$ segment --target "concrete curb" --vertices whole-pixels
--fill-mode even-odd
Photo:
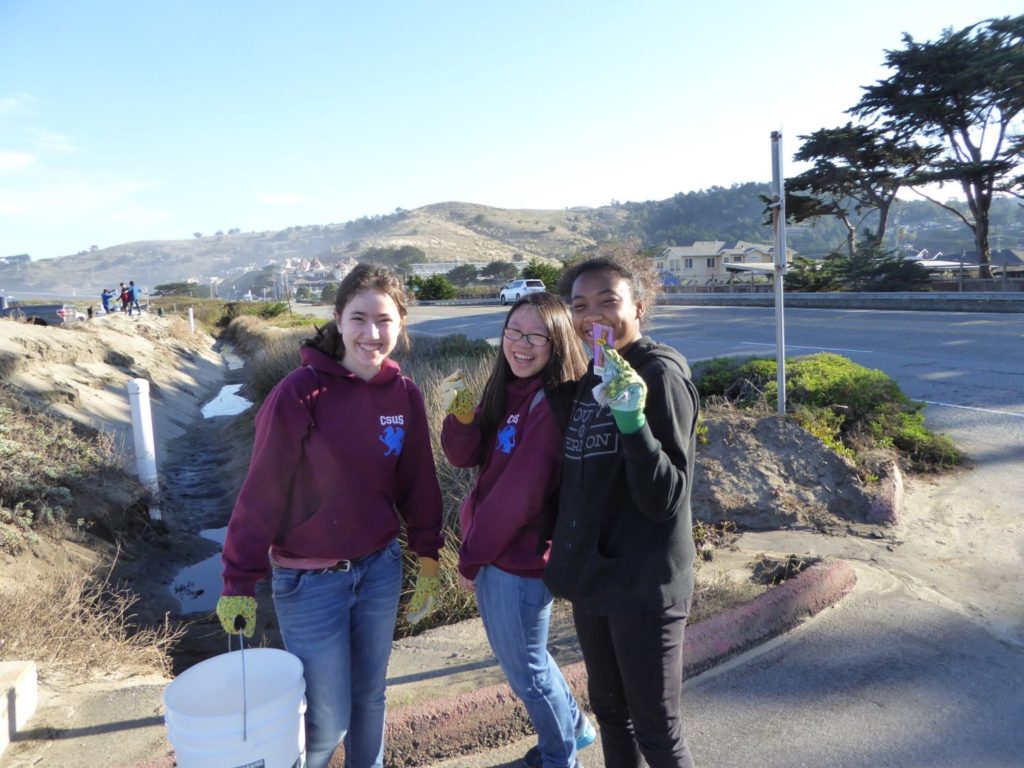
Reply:
[[[524,708],[507,684],[498,684],[455,697],[391,710],[386,727],[385,766],[423,766],[461,755],[497,747],[532,733],[532,726]],[[853,569],[845,560],[818,563],[745,605],[695,625],[686,631],[684,656],[687,676],[691,677],[729,658],[795,627],[803,620],[834,604],[851,591],[856,581]],[[585,666],[580,662],[561,669],[581,705],[588,705]],[[337,754],[330,765],[342,766],[341,756]]]
[[[901,520],[901,515],[904,498],[904,484],[901,472],[897,463],[893,460],[888,469],[888,473],[880,478],[878,492],[867,514],[867,522],[890,526],[898,525]]]

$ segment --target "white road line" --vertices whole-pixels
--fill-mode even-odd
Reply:
[[[854,349],[842,348],[832,348],[817,346],[807,346],[786,344],[786,349],[809,349],[826,351],[847,352],[853,352],[867,354],[874,354],[873,350]],[[775,343],[745,342],[740,342],[740,344],[746,345],[776,347]]]
[[[967,410],[993,414],[1009,416],[1024,419],[1024,413],[1019,413],[1000,410],[958,405],[936,401],[922,400],[925,404],[958,409]]]

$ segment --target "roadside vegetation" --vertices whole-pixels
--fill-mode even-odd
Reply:
[[[169,623],[156,627],[140,627],[132,611],[137,596],[110,581],[110,565],[97,565],[98,558],[62,559],[47,543],[54,539],[82,543],[94,541],[103,552],[114,552],[148,527],[146,490],[123,471],[123,457],[108,436],[27,406],[8,390],[0,389],[0,559],[16,572],[16,557],[41,558],[49,563],[40,576],[28,582],[5,572],[0,582],[0,660],[35,659],[44,674],[69,670],[78,675],[143,672],[167,672],[170,668],[169,650],[179,637],[179,630]]]
[[[898,455],[903,466],[915,471],[934,471],[960,464],[964,458],[948,436],[932,433],[924,424],[923,403],[909,399],[895,381],[879,370],[868,369],[836,354],[821,353],[786,359],[786,410],[797,423],[832,449],[860,466],[865,466],[870,456],[879,450],[892,450]],[[703,399],[721,399],[741,408],[773,410],[777,399],[777,365],[775,359],[723,357],[704,361],[694,367],[694,380]]]

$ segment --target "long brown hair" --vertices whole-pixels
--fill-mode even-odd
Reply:
[[[399,349],[408,349],[409,343],[406,330],[407,300],[400,277],[390,269],[379,265],[357,264],[342,281],[335,296],[334,309],[336,317],[340,317],[346,305],[357,295],[365,291],[375,291],[388,296],[395,302],[401,321],[401,331],[398,338]],[[316,348],[338,361],[343,360],[345,351],[343,338],[338,329],[337,320],[333,320],[316,329],[316,335],[302,342],[302,346]]]
[[[537,309],[551,343],[551,353],[548,361],[540,373],[545,391],[550,401],[561,385],[581,379],[587,368],[587,360],[573,327],[568,308],[558,296],[547,292],[540,292],[526,295],[515,302],[507,313],[502,329],[501,340],[510,319],[517,309],[525,305],[531,305]],[[506,387],[515,377],[505,356],[502,346],[499,350],[481,398],[480,405],[481,454],[480,461],[482,465],[505,412],[507,396]]]

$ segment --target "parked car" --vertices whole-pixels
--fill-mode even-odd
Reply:
[[[61,324],[73,321],[86,321],[86,315],[73,305],[61,303],[57,304],[15,305],[0,310],[0,317],[4,317],[27,322],[37,325],[48,325]]]
[[[538,279],[518,279],[508,283],[502,287],[499,293],[500,304],[504,305],[519,300],[522,296],[532,293],[542,292],[546,290],[544,283]]]

